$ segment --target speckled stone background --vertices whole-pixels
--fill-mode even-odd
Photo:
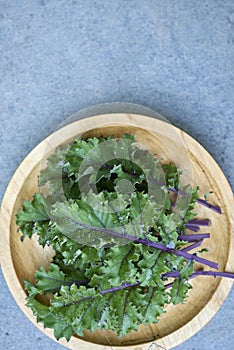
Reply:
[[[138,103],[154,109],[166,116],[172,123],[181,128],[198,140],[214,157],[223,170],[233,189],[234,183],[234,119],[233,115],[234,87],[234,0],[162,0],[118,0],[112,1],[76,0],[0,0],[0,130],[1,158],[0,193],[1,199],[13,172],[29,151],[49,134],[65,119],[74,112],[95,104],[117,101]],[[38,349],[58,350],[63,348],[45,336],[27,320],[15,303],[1,275],[0,280],[0,349],[10,350],[17,349],[25,350]],[[175,350],[196,350],[233,349],[234,318],[233,289],[228,298],[213,320],[196,335]]]

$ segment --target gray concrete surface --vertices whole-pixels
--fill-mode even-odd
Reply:
[[[94,104],[117,101],[138,103],[154,109],[166,116],[170,121],[187,132],[204,145],[220,165],[233,188],[234,184],[234,164],[233,160],[234,138],[234,119],[233,115],[234,87],[234,2],[230,0],[171,0],[129,0],[101,1],[87,0],[83,1],[59,0],[0,0],[0,142],[1,146],[0,189],[1,199],[13,172],[29,151],[55,129],[57,125],[74,112]],[[44,335],[26,319],[15,303],[1,275],[0,280],[0,349],[11,350],[51,349],[56,350],[63,348]],[[232,349],[234,329],[234,289],[214,319],[196,335],[175,349],[197,350]]]

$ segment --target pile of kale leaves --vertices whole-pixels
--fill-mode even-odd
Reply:
[[[68,340],[75,333],[82,336],[84,330],[109,329],[116,332],[118,336],[125,335],[138,328],[140,324],[155,323],[163,312],[167,304],[184,303],[191,285],[190,279],[202,274],[222,276],[226,273],[210,271],[194,271],[194,262],[217,269],[217,264],[201,257],[202,250],[196,250],[209,234],[198,234],[199,226],[209,226],[210,220],[197,220],[194,205],[198,199],[198,187],[182,186],[180,179],[182,174],[174,164],[161,164],[159,159],[147,151],[139,148],[134,136],[126,134],[121,138],[90,138],[86,140],[78,138],[65,149],[59,147],[48,159],[46,168],[41,171],[39,177],[39,189],[48,183],[49,193],[47,199],[42,190],[35,194],[32,200],[24,201],[22,207],[18,212],[16,221],[22,235],[20,239],[30,239],[36,233],[40,245],[52,247],[55,253],[52,261],[47,269],[41,268],[35,272],[34,281],[25,280],[25,288],[27,292],[27,306],[31,308],[38,321],[46,327],[53,328],[56,339],[64,337]],[[92,164],[88,157],[89,152],[110,139],[117,157],[103,164],[104,157],[98,152]],[[83,195],[80,188],[80,182],[90,185],[90,190]],[[85,174],[80,171],[81,163],[90,161]],[[219,208],[211,206],[205,199],[199,201],[219,213]],[[152,196],[149,192],[149,187],[156,188],[156,195]],[[144,167],[140,167],[139,159],[144,160]],[[98,164],[99,170],[95,173],[94,169]],[[164,182],[160,183],[163,171]],[[128,158],[121,156],[128,153]]]

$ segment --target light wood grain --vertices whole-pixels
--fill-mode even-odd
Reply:
[[[52,330],[44,329],[42,325],[37,323],[30,309],[25,306],[25,300],[26,294],[23,288],[23,278],[33,278],[35,270],[42,265],[47,266],[54,252],[49,248],[42,249],[38,244],[35,238],[31,240],[27,239],[22,243],[15,222],[15,214],[21,206],[23,200],[31,199],[33,194],[37,191],[37,178],[41,163],[57,146],[70,142],[79,135],[88,136],[106,136],[112,134],[117,137],[127,132],[135,134],[139,143],[161,158],[163,162],[173,161],[187,171],[184,177],[184,181],[199,186],[201,195],[213,189],[214,193],[210,201],[221,207],[223,214],[220,216],[208,209],[197,205],[196,210],[200,218],[210,218],[213,224],[209,229],[212,237],[202,245],[210,250],[202,255],[219,263],[219,271],[234,271],[234,260],[233,217],[234,209],[233,194],[225,177],[218,165],[202,146],[184,132],[162,121],[140,115],[124,114],[110,114],[96,116],[78,121],[57,131],[42,142],[27,156],[16,171],[9,184],[2,203],[0,221],[1,246],[0,251],[2,269],[9,288],[19,306],[32,322],[47,335],[54,339]],[[216,313],[226,298],[232,286],[232,281],[227,279],[200,276],[192,281],[193,286],[185,305],[167,306],[167,312],[160,319],[158,324],[153,324],[146,327],[141,326],[137,332],[133,332],[127,337],[116,338],[115,333],[108,331],[97,331],[93,333],[86,332],[83,338],[73,336],[69,343],[62,339],[58,342],[71,349],[90,350],[132,349],[137,350],[147,350],[153,340],[159,345],[168,349],[177,345],[190,337],[204,326]]]

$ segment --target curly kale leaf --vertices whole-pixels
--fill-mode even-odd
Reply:
[[[24,201],[23,204],[23,208],[19,210],[16,216],[16,224],[18,225],[20,232],[24,235],[20,236],[22,241],[25,237],[27,237],[31,238],[33,233],[35,232],[34,228],[37,223],[41,225],[41,227],[45,228],[50,219],[46,210],[42,195],[38,193],[34,195],[33,200],[29,201]],[[45,226],[43,225],[46,224]]]
[[[83,196],[81,199],[74,202],[60,203],[55,204],[52,213],[53,220],[59,230],[72,239],[80,243],[101,247],[111,243],[126,244],[127,236],[140,237],[144,236],[149,232],[151,227],[155,225],[158,217],[164,208],[158,208],[153,201],[149,198],[147,194],[133,192],[132,196],[119,195],[102,192],[97,195],[89,191],[88,196]]]
[[[48,273],[41,269],[36,276],[37,280],[35,285],[28,281],[25,282],[25,287],[29,294],[27,298],[27,304],[32,310],[38,321],[43,323],[44,327],[53,328],[56,338],[58,339],[64,336],[67,340],[74,333],[82,336],[85,329],[92,331],[99,329],[110,329],[114,331],[119,335],[125,335],[135,328],[136,331],[140,323],[148,324],[152,322],[157,322],[157,318],[163,311],[163,306],[168,300],[168,295],[164,288],[155,288],[151,287],[147,288],[138,287],[138,283],[124,283],[118,288],[100,289],[87,285],[78,285],[78,281],[72,281],[70,276],[68,280],[67,277],[52,263]],[[61,288],[50,301],[49,306],[42,304],[38,298],[53,289],[57,290],[58,283],[62,283]],[[45,291],[48,281],[51,287]]]

